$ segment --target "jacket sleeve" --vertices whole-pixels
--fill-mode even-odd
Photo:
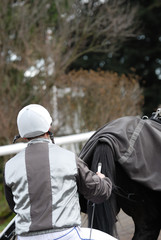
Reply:
[[[106,177],[102,179],[96,174],[94,172],[90,171],[86,163],[82,160],[78,158],[76,158],[78,170],[77,178],[78,192],[81,194],[88,200],[95,203],[101,203],[105,201],[110,197],[112,189],[112,185],[111,180],[107,177]]]
[[[13,199],[13,196],[11,188],[7,186],[5,179],[5,174],[3,174],[3,176],[4,190],[6,199],[11,210],[14,212],[15,203]]]

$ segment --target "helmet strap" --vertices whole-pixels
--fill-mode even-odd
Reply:
[[[52,132],[50,131],[48,131],[48,133],[53,144],[54,142],[55,144],[54,140],[54,136]]]
[[[18,139],[20,138],[20,135],[16,135],[13,140],[13,145],[17,140]]]

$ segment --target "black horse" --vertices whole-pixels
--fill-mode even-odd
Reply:
[[[98,163],[102,162],[102,172],[112,180],[113,184],[113,189],[112,194],[109,200],[103,204],[95,205],[95,211],[93,223],[93,227],[112,235],[117,236],[115,225],[120,208],[128,215],[132,217],[135,227],[135,231],[132,240],[157,240],[161,227],[161,123],[159,115],[154,114],[151,119],[136,117],[125,117],[117,119],[99,129],[87,142],[81,151],[80,156],[88,165],[90,169],[96,172]],[[80,195],[80,200],[82,211],[88,213],[89,222],[89,226],[91,225],[92,211],[92,204],[86,202],[84,198]]]

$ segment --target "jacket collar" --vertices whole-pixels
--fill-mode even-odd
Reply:
[[[36,138],[31,140],[28,142],[28,146],[29,145],[37,143],[51,143],[51,140],[50,139],[42,138]]]

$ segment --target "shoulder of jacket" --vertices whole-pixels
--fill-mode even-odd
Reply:
[[[50,147],[54,150],[58,152],[64,154],[62,153],[75,156],[77,155],[73,152],[60,146],[56,144],[51,144]]]
[[[25,149],[24,149],[19,152],[14,156],[7,161],[6,164],[7,165],[13,162],[14,162],[22,157],[25,153]]]

